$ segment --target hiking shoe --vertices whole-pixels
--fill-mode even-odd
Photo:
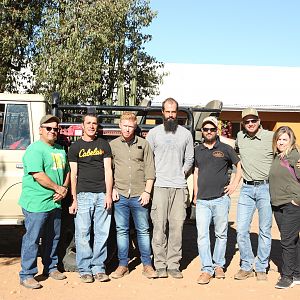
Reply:
[[[67,278],[65,275],[57,270],[53,270],[55,271],[50,272],[48,276],[49,277],[55,280],[63,280]]]
[[[225,278],[225,274],[223,270],[224,269],[220,267],[216,267],[214,271],[214,277],[218,279],[223,279]]]
[[[212,277],[212,275],[206,272],[202,272],[198,278],[197,281],[198,284],[208,284],[210,281]]]
[[[293,280],[290,278],[285,276],[281,276],[275,286],[275,288],[280,289],[285,289],[291,287],[292,283],[293,285]]]
[[[156,271],[157,273],[157,277],[160,278],[168,278],[168,274],[165,268],[160,268],[162,269],[157,269]]]
[[[148,278],[150,279],[154,278],[157,278],[158,276],[157,272],[155,271],[151,265],[144,265],[142,275],[143,275]]]
[[[81,281],[85,283],[93,283],[94,281],[94,279],[92,275],[90,274],[82,274],[84,275],[80,275]]]
[[[256,272],[256,277],[257,281],[267,281],[267,276],[266,272]]]
[[[172,276],[174,278],[178,279],[182,279],[183,277],[182,273],[177,269],[168,269],[168,275]]]
[[[103,273],[97,273],[94,275],[94,279],[97,281],[102,282],[106,282],[110,280],[109,276],[107,274]]]
[[[118,279],[124,277],[124,276],[129,274],[129,270],[127,266],[118,266],[118,267],[112,274],[111,272],[111,277],[115,279]]]
[[[22,281],[20,281],[20,284],[27,288],[34,289],[38,289],[42,288],[42,285],[36,280],[32,277],[28,278],[27,278]]]
[[[241,269],[234,275],[234,279],[239,280],[244,280],[246,279],[254,276],[253,271],[254,270],[246,271],[245,271]]]

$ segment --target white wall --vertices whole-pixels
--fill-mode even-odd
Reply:
[[[239,108],[253,106],[264,109],[275,108],[292,109],[300,109],[300,68],[294,67],[265,67],[249,66],[227,65],[176,64],[165,64],[164,72],[169,72],[169,76],[165,77],[164,82],[160,87],[160,95],[155,97],[152,102],[154,106],[159,104],[168,97],[173,97],[182,105],[194,106],[195,105],[203,105],[212,100],[222,100],[224,108]]]

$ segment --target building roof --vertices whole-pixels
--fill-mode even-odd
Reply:
[[[280,67],[258,66],[224,65],[184,64],[165,64],[164,72],[168,72],[170,74],[164,78],[164,82],[160,87],[160,95],[155,97],[152,101],[153,105],[159,105],[162,101],[168,97],[173,97],[183,106],[193,106],[198,105],[203,106],[211,100],[218,100],[223,101],[223,110],[240,110],[245,107],[251,106],[255,107],[260,111],[300,111],[300,67]]]

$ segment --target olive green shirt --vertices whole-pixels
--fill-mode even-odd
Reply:
[[[155,180],[155,174],[153,153],[148,142],[143,138],[135,136],[134,140],[129,144],[121,137],[119,137],[110,142],[113,160],[114,178],[114,187],[118,192],[120,194],[125,197],[133,197],[140,196],[145,189],[146,180],[150,179]]]
[[[274,132],[266,130],[260,128],[254,137],[250,137],[245,131],[240,131],[237,136],[236,145],[239,150],[243,174],[243,178],[248,181],[259,180],[267,180],[269,176],[269,173],[273,158],[272,143]]]

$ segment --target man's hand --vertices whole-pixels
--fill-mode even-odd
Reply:
[[[224,190],[225,194],[229,196],[230,195],[236,190],[237,186],[238,185],[236,185],[232,183],[224,187]]]
[[[119,195],[117,190],[115,189],[113,189],[112,194],[112,200],[115,202],[119,200]]]
[[[105,197],[104,206],[106,210],[110,210],[112,207],[112,197],[111,195],[107,195],[106,193]]]
[[[69,213],[75,215],[77,213],[78,205],[76,200],[73,200],[72,204],[69,208]]]
[[[57,186],[57,188],[55,190],[56,193],[62,195],[64,197],[66,196],[68,189],[66,187],[62,186]]]
[[[138,200],[139,200],[142,206],[145,206],[149,203],[150,199],[150,194],[146,193],[148,192],[143,192],[139,198]]]
[[[56,193],[54,193],[53,198],[54,202],[62,201],[61,200],[65,197],[63,195]]]

